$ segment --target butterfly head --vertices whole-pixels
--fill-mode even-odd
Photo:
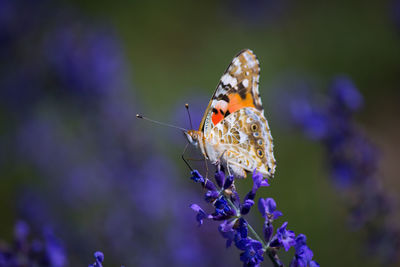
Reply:
[[[189,131],[184,131],[184,133],[186,137],[189,142],[190,143],[196,147],[199,145],[199,140],[201,139],[202,133],[200,131],[192,130],[187,130]]]

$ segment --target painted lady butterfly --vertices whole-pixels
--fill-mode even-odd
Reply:
[[[272,177],[275,171],[276,163],[273,153],[273,147],[272,138],[267,120],[266,120],[259,93],[259,75],[260,71],[259,62],[255,55],[252,51],[247,49],[240,52],[233,60],[223,75],[209,103],[201,122],[198,131],[194,130],[184,131],[189,142],[199,148],[206,159],[210,160],[214,164],[220,162],[228,171],[236,177],[245,177],[247,172],[252,172],[255,168],[265,177]]]

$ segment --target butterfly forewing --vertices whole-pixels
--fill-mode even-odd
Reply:
[[[263,110],[258,88],[260,68],[259,66],[259,62],[254,53],[250,50],[247,49],[240,52],[232,61],[222,76],[212,97],[203,118],[199,128],[207,136],[213,127],[230,114],[244,107],[254,107],[262,112]]]
[[[272,138],[267,121],[265,117],[259,93],[259,75],[260,71],[259,62],[254,53],[250,50],[243,50],[235,57],[222,76],[220,81],[211,99],[201,122],[199,129],[203,134],[204,141],[202,149],[208,158],[213,162],[223,162],[233,174],[239,177],[244,177],[246,173],[255,169],[262,173],[264,177],[272,177],[274,173],[276,164],[273,152]]]

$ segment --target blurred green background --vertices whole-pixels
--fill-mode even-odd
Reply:
[[[68,3],[87,16],[87,20],[102,21],[113,26],[117,35],[122,41],[122,49],[128,63],[127,70],[135,86],[135,102],[140,104],[140,110],[132,109],[132,114],[141,113],[161,121],[178,123],[180,127],[188,127],[184,105],[196,99],[206,99],[194,113],[202,113],[221,75],[235,54],[246,47],[256,52],[261,65],[260,91],[274,139],[277,173],[269,188],[260,190],[258,196],[274,198],[284,215],[279,222],[288,221],[290,230],[307,235],[308,244],[314,253],[314,259],[324,266],[381,266],[372,255],[365,255],[363,248],[363,233],[350,231],[347,226],[347,206],[339,191],[334,187],[325,168],[324,152],[321,146],[307,140],[299,133],[283,126],[269,104],[273,100],[280,81],[302,76],[313,80],[317,88],[324,92],[335,75],[344,74],[350,76],[365,98],[364,108],[357,117],[357,122],[369,137],[380,148],[380,177],[389,194],[400,195],[399,170],[400,126],[398,117],[400,113],[400,26],[395,24],[398,19],[394,10],[395,1],[233,1],[103,1],[81,0]],[[179,174],[185,187],[196,187],[187,179],[188,173],[180,157],[185,141],[183,136],[181,143],[170,142],[173,133],[142,121],[135,121],[136,127],[135,138],[139,141],[145,136],[180,169]],[[3,212],[0,234],[9,238],[14,220],[13,190],[25,182],[22,177],[17,182],[8,180],[2,185],[0,201]],[[244,191],[251,186],[251,180],[247,179],[237,186]],[[289,263],[292,254],[282,253],[284,263]],[[105,266],[118,266],[118,258],[112,262],[108,262]],[[261,216],[252,222],[261,227]],[[392,223],[398,224],[400,217],[397,213]],[[176,119],[176,113],[181,113],[184,121]],[[262,266],[270,266],[267,258]],[[216,239],[221,238],[215,228]],[[233,254],[238,258],[236,247]],[[194,220],[187,224],[196,224]],[[242,264],[237,260],[237,267]]]

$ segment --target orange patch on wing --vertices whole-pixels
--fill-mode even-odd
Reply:
[[[237,93],[232,94],[228,95],[229,99],[229,104],[224,101],[219,102],[215,105],[216,113],[213,112],[211,116],[212,122],[215,126],[216,125],[222,120],[225,118],[225,114],[228,110],[229,114],[230,114],[242,108],[247,107],[255,107],[254,104],[251,93],[247,93],[245,98],[243,100],[242,97]]]
[[[213,113],[211,117],[212,119],[213,124],[215,125],[219,122],[224,118],[224,114],[223,116],[222,114],[218,109],[218,112],[217,113]]]
[[[247,93],[245,98],[243,100],[242,98],[239,94],[235,93],[236,94],[232,94],[228,95],[228,96],[230,100],[228,105],[228,109],[229,113],[232,113],[242,108],[247,107],[255,107],[253,101],[251,93]]]

